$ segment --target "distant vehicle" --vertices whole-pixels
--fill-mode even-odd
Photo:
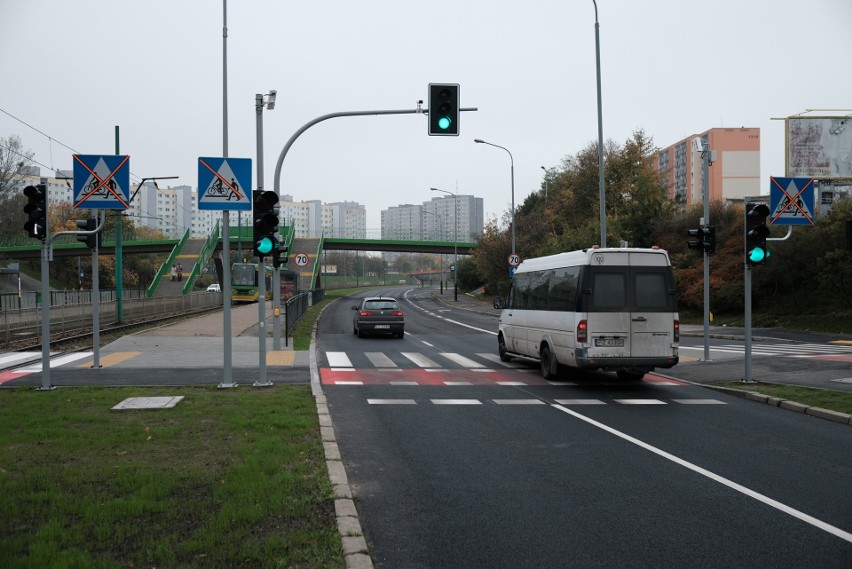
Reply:
[[[258,277],[259,269],[259,264],[255,263],[234,263],[232,266],[232,300],[235,302],[257,302],[259,299],[259,281]],[[266,300],[272,299],[272,290],[271,286],[272,274],[272,269],[268,264],[265,268],[265,280]]]
[[[525,260],[516,270],[506,303],[495,301],[495,307],[502,307],[498,335],[498,351],[501,360],[505,362],[517,357],[539,360],[543,378],[555,378],[559,364],[580,369],[615,371],[621,380],[640,380],[648,372],[656,368],[670,368],[679,362],[679,324],[673,275],[667,251],[657,248],[599,248],[593,248]]]
[[[213,283],[207,287],[206,292],[210,293],[213,292],[217,293],[222,291],[221,290],[220,285],[217,283]]]
[[[398,338],[404,338],[404,314],[395,299],[388,297],[369,297],[362,300],[360,304],[351,307],[356,313],[353,318],[353,333],[360,337],[370,333],[391,334]]]

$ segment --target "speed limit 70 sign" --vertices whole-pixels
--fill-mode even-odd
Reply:
[[[295,264],[299,267],[303,267],[308,264],[309,258],[307,254],[303,253],[297,253],[294,257]]]
[[[513,267],[517,267],[521,263],[521,259],[519,255],[513,253],[508,256],[508,264]]]

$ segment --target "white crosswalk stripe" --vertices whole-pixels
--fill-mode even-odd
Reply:
[[[825,344],[768,344],[758,343],[752,345],[752,355],[769,355],[795,357],[800,356],[840,354],[852,354],[852,346],[848,346]],[[744,353],[745,347],[741,345],[722,345],[720,346],[713,346],[711,350],[733,353]]]
[[[455,353],[448,353],[444,352],[439,355],[454,362],[462,367],[471,369],[474,368],[482,368],[486,366],[459,354]]]
[[[432,360],[424,355],[420,353],[416,352],[402,352],[403,356],[411,361],[416,365],[422,368],[439,368],[440,366]]]
[[[380,368],[396,368],[398,367],[387,355],[382,352],[365,352],[366,356],[375,367]]]
[[[326,356],[329,366],[333,368],[336,367],[352,367],[352,364],[345,352],[326,352]]]

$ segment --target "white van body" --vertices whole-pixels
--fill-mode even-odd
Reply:
[[[525,260],[514,274],[511,288],[499,320],[498,347],[501,360],[508,361],[515,357],[540,360],[542,375],[546,378],[555,377],[559,365],[580,369],[614,371],[623,379],[638,380],[654,368],[670,368],[678,363],[679,325],[674,281],[667,252],[658,248],[592,248]]]

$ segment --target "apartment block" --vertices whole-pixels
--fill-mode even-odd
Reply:
[[[699,134],[692,135],[658,152],[654,164],[657,171],[664,173],[670,198],[682,208],[690,204],[703,202],[703,177],[701,148],[715,151],[715,160],[709,169],[709,200],[742,200],[747,196],[760,195],[760,128],[714,128]]]

